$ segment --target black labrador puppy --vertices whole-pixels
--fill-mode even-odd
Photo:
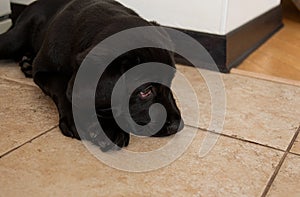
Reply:
[[[156,23],[147,21],[138,16],[135,12],[112,0],[40,0],[28,6],[21,14],[11,29],[0,36],[0,59],[14,59],[18,61],[24,74],[28,77],[33,77],[35,83],[48,95],[52,98],[56,105],[59,113],[59,127],[64,135],[79,139],[86,139],[96,144],[104,151],[127,146],[129,142],[130,134],[122,130],[116,122],[112,115],[111,96],[115,83],[127,71],[140,63],[157,62],[167,64],[175,69],[173,54],[168,51],[156,48],[142,48],[130,51],[117,58],[109,65],[100,79],[96,91],[95,106],[99,122],[108,138],[103,137],[93,130],[93,123],[89,122],[88,117],[84,122],[90,126],[83,136],[78,134],[78,130],[75,126],[72,111],[72,88],[77,71],[82,62],[91,49],[107,37],[126,29],[144,26],[156,26]],[[134,91],[130,97],[129,110],[132,118],[138,125],[146,125],[150,122],[149,109],[152,104],[161,103],[167,111],[166,121],[161,129],[151,136],[157,137],[168,136],[180,131],[183,127],[183,123],[180,112],[176,104],[171,91],[168,87],[157,83],[148,83],[142,85]],[[174,74],[165,77],[167,84],[171,84]],[[157,41],[163,40],[164,33],[157,33]]]

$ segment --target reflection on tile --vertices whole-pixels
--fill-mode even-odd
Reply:
[[[283,165],[280,170],[269,191],[268,196],[273,197],[280,197],[285,196],[292,197],[296,197],[300,196],[300,157],[298,156],[289,154],[283,164]]]
[[[57,124],[58,118],[56,110],[52,101],[43,94],[38,88],[26,85],[23,85],[12,81],[8,81],[0,79],[0,126],[0,155],[20,145],[36,136],[41,133],[51,128]]]
[[[300,110],[299,112],[300,104],[300,88],[298,87],[279,84],[245,77],[241,77],[234,75],[228,75],[224,80],[228,94],[228,107],[225,126],[226,132],[231,135],[235,135],[238,130],[238,136],[243,137],[247,139],[254,140],[259,143],[268,145],[285,150],[287,148],[297,129],[300,124]]]
[[[295,153],[300,155],[300,136],[299,134],[290,152]]]
[[[291,86],[282,84],[235,75],[214,73],[210,72],[212,78],[217,78],[221,75],[225,86],[226,96],[226,115],[223,133],[236,137],[252,141],[284,150],[287,148],[300,123],[299,116],[300,118],[300,87]],[[199,100],[200,112],[200,124],[197,125],[203,128],[208,128],[211,114],[211,104],[212,100],[206,83],[194,68],[177,65],[178,70],[184,74],[191,83],[195,89]],[[195,107],[188,103],[188,98],[185,99],[184,105],[187,105],[181,109],[187,114],[191,111],[195,111]],[[191,124],[196,127],[195,121]],[[188,125],[192,121],[186,121]],[[209,73],[209,71],[200,71],[203,72]],[[220,110],[219,114],[223,113]]]
[[[11,61],[5,60],[0,60],[0,78],[2,78],[14,81],[19,82],[23,84],[31,85],[35,86],[35,85],[32,79],[28,78],[26,78],[20,69],[19,65],[16,63]]]
[[[206,133],[199,131],[190,147],[178,160],[163,168],[153,171],[136,173],[117,170],[105,165],[90,154],[80,141],[75,140],[62,136],[57,128],[8,155],[0,160],[0,178],[1,194],[5,196],[29,196],[68,196],[72,195],[81,196],[175,196],[260,196],[268,180],[272,174],[283,153],[278,151],[233,139],[221,137],[211,152],[204,158],[199,157],[199,148]],[[140,142],[136,139],[130,142],[129,146],[135,146],[134,151],[144,150],[143,145],[151,146],[152,143],[147,143],[147,139],[153,143],[152,139],[145,138]],[[160,143],[164,144],[166,139],[157,138],[154,147]],[[162,160],[165,155],[158,153]],[[154,162],[145,159],[144,163]],[[115,160],[122,164],[124,161]],[[190,128],[186,127],[188,133]],[[115,153],[105,153],[111,155]]]

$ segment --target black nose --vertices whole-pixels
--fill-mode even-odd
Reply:
[[[181,118],[180,123],[178,128],[178,132],[182,130],[184,127],[184,122]]]
[[[160,131],[153,135],[151,136],[154,137],[163,137],[172,135],[180,131],[184,128],[184,124],[183,120],[180,119],[180,120],[167,121],[164,126]]]
[[[182,119],[179,120],[181,121],[172,121],[174,122],[169,121],[166,123],[166,127],[168,135],[171,135],[176,133],[180,131],[184,128],[184,123]]]

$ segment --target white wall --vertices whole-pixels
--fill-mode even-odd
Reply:
[[[224,35],[266,12],[280,4],[280,0],[184,0],[129,0],[117,0],[120,2],[134,10],[143,17],[149,20],[154,20],[164,25],[208,33],[211,33],[220,35]]]

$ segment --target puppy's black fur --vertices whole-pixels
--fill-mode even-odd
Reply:
[[[77,71],[84,58],[94,46],[109,36],[126,29],[143,26],[151,26],[156,24],[148,22],[140,17],[133,11],[113,0],[39,0],[26,8],[21,14],[12,28],[6,33],[0,35],[0,59],[14,59],[20,62],[21,69],[27,77],[32,77],[37,85],[48,95],[52,98],[58,108],[59,116],[59,127],[64,135],[79,139],[80,137],[75,126],[72,113],[72,88]],[[123,131],[117,124],[111,114],[111,95],[114,84],[125,71],[139,64],[149,62],[160,62],[175,67],[172,54],[165,50],[153,48],[143,48],[131,51],[114,60],[108,67],[105,72],[100,78],[96,92],[95,105],[99,121],[107,136],[110,140],[105,139],[93,131],[94,123],[84,120],[89,128],[84,137],[98,145],[104,152],[116,146],[120,147],[127,146],[129,142],[129,134]],[[141,125],[146,125],[151,121],[148,112],[150,106],[154,103],[162,103],[167,111],[167,120],[162,129],[152,136],[167,136],[173,134],[182,129],[183,123],[171,91],[168,87],[154,83],[141,85],[130,97],[130,112],[134,121]],[[165,76],[166,83],[170,85],[173,76]],[[157,43],[162,40],[163,34],[157,33]]]

